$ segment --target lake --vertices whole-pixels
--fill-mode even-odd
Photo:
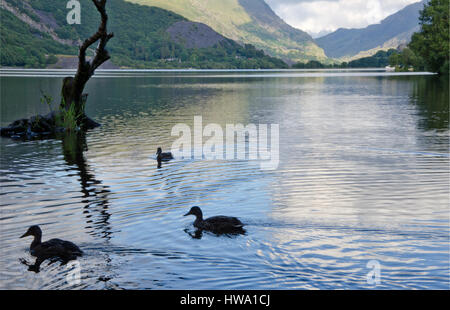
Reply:
[[[35,141],[23,141],[1,138],[0,282],[0,289],[434,289],[449,289],[449,81],[429,74],[389,73],[376,70],[202,71],[123,71],[100,71],[88,83],[87,115],[103,125],[81,136]],[[273,170],[262,170],[257,160],[176,158],[158,169],[155,154],[157,146],[169,151],[176,137],[170,135],[172,128],[179,123],[193,126],[195,116],[201,116],[204,124],[279,124],[279,165]],[[48,112],[49,108],[40,102],[41,90],[59,100],[62,78],[74,72],[35,70],[1,70],[1,127],[17,119]],[[41,225],[44,240],[59,238],[71,240],[86,252],[75,264],[62,265],[58,262],[44,262],[39,273],[30,272],[19,260],[35,261],[29,253],[31,238],[18,238],[33,224]],[[205,217],[222,214],[239,217],[246,225],[246,235],[217,235],[206,232],[196,237],[193,225],[194,217],[182,217],[194,204],[201,207]],[[76,267],[81,281],[69,281]]]

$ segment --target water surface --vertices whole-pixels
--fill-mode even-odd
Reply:
[[[449,82],[430,75],[388,74],[374,70],[364,71],[187,71],[109,71],[99,72],[88,84],[87,113],[103,125],[83,136],[25,142],[1,138],[0,180],[1,184],[0,239],[0,289],[332,289],[353,288],[410,289],[414,288],[449,289]],[[154,154],[158,145],[168,150],[174,140],[170,130],[177,123],[192,125],[195,115],[202,115],[204,124],[280,124],[280,162],[277,170],[263,171],[255,161],[177,159],[157,169]],[[33,70],[2,70],[1,75],[1,127],[21,118],[49,111],[39,100],[41,89],[58,100],[62,79],[69,72]],[[40,273],[30,272],[18,259],[34,260],[27,251],[31,240],[19,238],[31,224],[40,224],[44,233],[43,239],[64,238],[79,244],[86,254],[79,260],[82,278],[79,284],[66,282],[70,269],[57,263],[43,262]],[[206,216],[221,214],[237,216],[246,223],[247,233],[242,236],[216,236],[205,232],[200,239],[191,238],[193,217],[182,217],[192,205],[201,206]],[[380,265],[380,284],[367,283],[367,262],[377,260]]]

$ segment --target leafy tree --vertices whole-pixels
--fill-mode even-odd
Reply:
[[[318,61],[312,60],[308,61],[310,62],[304,63],[300,62],[293,65],[293,68],[302,69],[314,69],[320,68],[324,68],[328,67]]]
[[[58,59],[55,55],[49,55],[47,59],[46,58],[46,63],[49,64],[53,64],[57,63]]]
[[[409,71],[410,69],[419,70],[424,70],[424,66],[423,59],[412,51],[410,48],[406,47],[400,53],[396,52],[390,55],[389,60],[389,64],[394,67],[395,66],[397,71]]]
[[[423,58],[426,69],[433,72],[438,72],[442,74],[449,74],[449,0],[430,0],[429,3],[424,5],[424,9],[420,13],[419,22],[421,26],[421,30],[413,35],[409,46],[412,52]]]

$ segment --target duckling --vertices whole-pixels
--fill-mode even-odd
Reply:
[[[203,215],[201,210],[198,206],[194,206],[184,216],[193,215],[197,217],[193,224],[197,229],[210,231],[217,234],[226,233],[245,233],[245,230],[243,228],[244,224],[236,217],[222,216],[216,216],[208,218],[204,220]]]
[[[42,231],[38,225],[33,225],[27,230],[28,231],[19,238],[22,238],[28,236],[34,236],[34,240],[31,244],[30,249],[31,255],[37,257],[40,263],[47,258],[58,257],[67,262],[68,261],[76,259],[77,256],[81,256],[83,253],[78,246],[73,243],[69,241],[65,241],[60,239],[52,239],[45,242],[41,242],[42,235]]]

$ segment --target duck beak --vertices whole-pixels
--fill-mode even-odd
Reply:
[[[189,212],[183,215],[186,216],[191,215],[191,213]]]
[[[19,238],[22,238],[28,236],[29,236],[29,232],[28,231]]]

